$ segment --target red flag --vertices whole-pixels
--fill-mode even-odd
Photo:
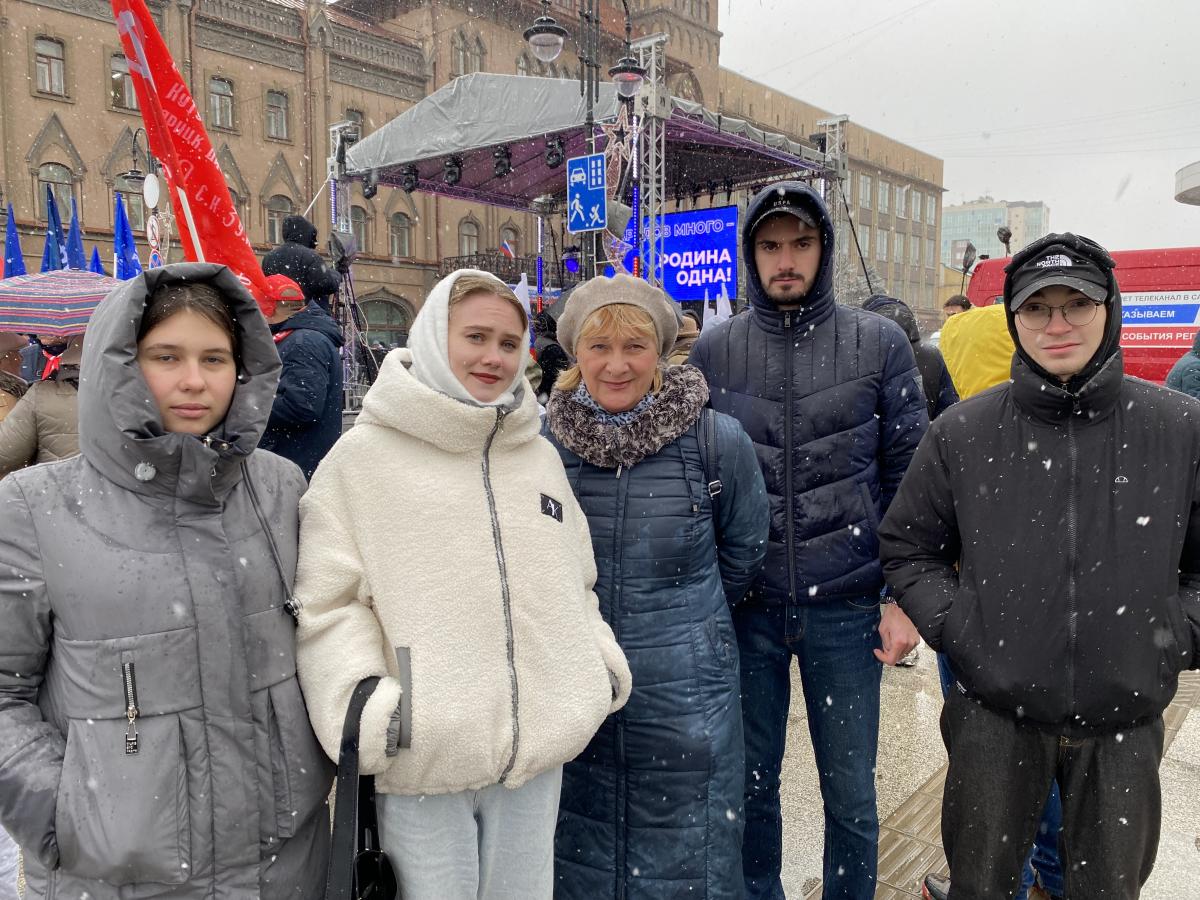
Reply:
[[[262,305],[269,294],[263,273],[242,226],[197,107],[145,5],[144,0],[110,0],[143,120],[151,152],[159,160],[167,182],[185,256],[187,260],[220,263],[229,267]]]

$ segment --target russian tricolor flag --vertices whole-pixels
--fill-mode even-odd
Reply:
[[[500,253],[510,259],[515,259],[515,252],[511,244],[508,240],[503,240],[499,249]]]

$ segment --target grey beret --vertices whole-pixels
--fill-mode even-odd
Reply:
[[[605,306],[623,304],[638,307],[647,313],[653,322],[660,346],[660,356],[667,355],[677,338],[679,324],[675,303],[660,289],[651,285],[648,281],[625,274],[618,274],[611,278],[595,277],[585,282],[573,290],[568,298],[563,312],[557,323],[557,336],[559,344],[571,355],[575,356],[575,343],[585,321],[596,311]]]

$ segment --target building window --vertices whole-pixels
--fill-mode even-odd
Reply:
[[[146,215],[145,204],[140,185],[135,186],[131,184],[122,176],[117,176],[114,181],[114,192],[121,195],[130,225],[135,232],[145,229]]]
[[[391,218],[389,225],[389,234],[390,256],[395,260],[411,257],[411,220],[404,213],[396,213]]]
[[[887,214],[889,211],[891,187],[889,183],[881,179],[878,183],[878,197],[877,210],[882,214]]]
[[[117,109],[135,110],[139,108],[127,60],[123,54],[113,54],[110,59],[110,72],[111,78],[110,93],[112,106]]]
[[[268,243],[278,245],[283,243],[282,226],[284,218],[294,213],[294,207],[291,199],[283,195],[274,195],[266,203],[266,230]]]
[[[289,139],[289,131],[288,114],[289,100],[287,92],[271,90],[266,93],[266,133],[268,138],[284,140]]]
[[[231,187],[229,187],[230,200],[234,208],[237,213],[244,231],[248,226],[248,221],[246,217],[246,210],[244,206],[244,199]]]
[[[921,240],[919,236],[913,235],[910,240],[909,247],[909,263],[913,266],[919,266],[920,262],[920,252]]]
[[[937,198],[932,195],[926,196],[926,212],[925,221],[929,224],[936,224],[937,212]]]
[[[459,225],[459,256],[466,256],[476,255],[479,251],[479,226],[471,220],[465,218]]]
[[[209,98],[210,126],[228,129],[234,129],[234,93],[232,81],[218,77],[211,77],[209,81]]]
[[[469,63],[471,72],[480,72],[484,71],[485,65],[486,50],[480,37],[477,37],[471,44],[469,50]]]
[[[61,41],[38,37],[35,42],[35,57],[36,85],[39,92],[61,96],[65,96],[64,46]]]
[[[520,256],[520,240],[518,231],[514,228],[510,226],[501,227],[500,234],[500,244],[502,251],[506,242],[513,257]]]
[[[912,193],[912,221],[920,223],[922,219],[922,211],[923,195],[918,191],[914,190]]]
[[[925,263],[926,267],[931,269],[935,267],[934,248],[934,240],[931,238],[927,238],[925,242]]]
[[[74,183],[70,169],[66,166],[55,163],[46,163],[39,167],[37,176],[38,182],[37,206],[40,220],[47,221],[46,190],[48,186],[54,196],[61,219],[66,220],[70,218]]]
[[[363,314],[367,321],[367,341],[371,345],[381,342],[387,350],[398,346],[406,340],[414,317],[413,312],[402,303],[383,299],[368,299],[360,301]]]
[[[896,186],[895,207],[895,215],[899,218],[907,218],[907,212],[908,186]]]
[[[872,209],[872,180],[870,176],[860,173],[858,177],[859,185],[859,205],[863,208],[868,209]]]
[[[357,249],[360,254],[366,253],[368,246],[368,220],[366,208],[355,205],[350,208],[350,225]]]
[[[893,239],[894,243],[893,250],[893,258],[899,265],[904,262],[906,255],[906,235],[902,233],[896,233]]]
[[[461,33],[456,32],[452,37],[451,44],[451,77],[457,77],[467,73],[467,51],[465,39]]]
[[[888,257],[888,232],[884,229],[880,228],[876,230],[875,253],[877,261],[887,261]]]
[[[858,237],[859,249],[864,259],[869,258],[870,254],[870,246],[871,228],[868,226],[860,226],[856,232]]]

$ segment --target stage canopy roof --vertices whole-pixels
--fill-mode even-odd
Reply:
[[[548,195],[561,199],[566,194],[566,167],[549,168],[544,158],[548,139],[561,138],[567,158],[586,153],[585,126],[586,108],[576,80],[478,73],[456,78],[350,148],[346,157],[347,174],[358,179],[375,170],[381,183],[400,187],[403,167],[415,166],[420,180],[416,189],[520,210],[534,209],[534,199]],[[708,192],[712,182],[723,192],[729,184],[735,189],[789,174],[824,173],[826,169],[821,152],[776,133],[763,131],[742,120],[720,116],[695,103],[670,97],[666,125],[666,194],[669,199],[677,184],[685,195]],[[620,105],[614,85],[602,82],[593,117],[598,126],[616,123]],[[462,161],[462,180],[452,187],[443,181],[445,159],[458,156]],[[493,150],[502,146],[510,149],[512,172],[495,177]],[[598,134],[598,149],[603,149],[605,137]]]

